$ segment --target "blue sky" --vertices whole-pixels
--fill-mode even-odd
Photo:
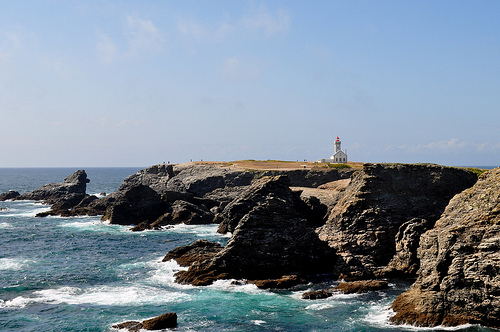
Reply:
[[[0,167],[73,166],[146,166],[166,161],[262,159],[311,160],[330,157],[335,137],[339,135],[351,161],[374,162],[428,162],[449,165],[500,165],[500,1],[222,1],[40,1],[2,1],[0,19]]]

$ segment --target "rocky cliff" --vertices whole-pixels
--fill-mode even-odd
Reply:
[[[417,270],[407,265],[419,264],[410,250],[416,250],[416,245],[412,246],[410,242],[417,242],[421,233],[432,227],[454,195],[471,186],[477,181],[477,175],[463,169],[426,164],[365,164],[363,170],[356,173],[353,177],[343,196],[332,210],[325,225],[317,230],[320,239],[327,242],[337,253],[335,272],[342,279],[369,279],[375,277],[408,272],[413,273]],[[382,270],[378,268],[387,266],[396,253],[396,238],[400,248],[399,257],[391,267]],[[405,248],[411,252],[403,252]],[[400,241],[406,241],[406,246]]]
[[[434,165],[379,165],[365,164],[364,169],[355,173],[346,187],[336,191],[332,201],[336,202],[329,215],[324,215],[330,210],[316,197],[291,191],[289,179],[281,177],[265,177],[256,180],[227,205],[218,216],[220,233],[231,232],[232,236],[225,248],[212,258],[195,264],[186,272],[179,273],[178,281],[204,285],[218,278],[245,278],[249,279],[272,278],[297,272],[307,273],[326,272],[343,279],[363,279],[388,276],[414,276],[419,266],[416,252],[421,234],[432,227],[454,195],[473,185],[478,177],[468,170]]]
[[[291,272],[306,273],[328,272],[330,267],[324,263],[333,260],[334,253],[325,242],[320,241],[315,233],[315,226],[307,219],[308,211],[307,207],[300,202],[299,196],[291,191],[288,176],[283,176],[265,177],[254,181],[242,194],[232,213],[228,213],[227,220],[238,224],[232,230],[233,234],[227,245],[214,256],[206,260],[200,261],[191,265],[188,271],[180,271],[177,275],[177,282],[199,285],[206,285],[218,279],[238,278],[253,279],[265,279],[278,278]]]
[[[426,326],[446,325],[453,326],[467,323],[480,324],[500,329],[500,178],[500,167],[483,174],[475,185],[455,196],[433,228],[422,235],[418,252],[420,263],[417,280],[408,291],[398,297],[392,307],[396,314],[391,320],[396,323],[405,323]]]

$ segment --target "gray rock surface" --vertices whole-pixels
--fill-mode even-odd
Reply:
[[[418,252],[420,263],[417,280],[408,290],[397,298],[392,307],[397,314],[392,318],[392,322],[429,326],[443,325],[452,326],[470,323],[500,328],[500,167],[483,174],[475,185],[455,196],[450,202],[440,219],[436,222],[435,227],[422,235]]]
[[[451,198],[456,194],[473,185],[477,179],[475,173],[462,169],[424,164],[365,164],[363,170],[354,174],[342,197],[332,210],[325,225],[318,229],[319,238],[336,250],[338,258],[335,264],[335,273],[342,279],[372,279],[380,266],[386,266],[396,253],[396,236],[402,225],[416,217],[428,220],[431,227],[441,214]]]
[[[10,191],[1,194],[0,197],[0,201],[13,200],[20,196],[20,193],[16,191],[12,190],[8,190]]]
[[[75,205],[85,197],[86,191],[86,184],[90,182],[85,171],[83,170],[78,170],[64,179],[64,182],[60,183],[54,183],[48,184],[30,192],[22,194],[15,199],[20,200],[30,200],[43,201],[49,204],[54,204],[62,200],[68,201]]]
[[[101,220],[109,220],[111,224],[130,225],[149,224],[153,222],[166,211],[168,207],[157,192],[147,186],[138,184],[123,190],[114,203],[107,208],[106,213],[102,216]]]

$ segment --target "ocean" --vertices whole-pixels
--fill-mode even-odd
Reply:
[[[303,285],[285,291],[261,290],[252,285],[234,284],[229,280],[219,281],[210,286],[200,287],[175,284],[173,274],[181,269],[175,262],[160,262],[167,252],[179,246],[190,244],[200,238],[225,244],[229,238],[216,233],[217,225],[190,226],[182,225],[159,231],[131,232],[128,227],[103,223],[99,217],[57,217],[35,218],[35,214],[50,207],[31,201],[0,202],[0,331],[114,331],[112,325],[131,320],[141,321],[168,312],[177,312],[179,325],[174,331],[350,331],[354,332],[389,331],[494,331],[480,326],[464,326],[457,328],[418,328],[410,326],[393,326],[387,321],[391,314],[389,308],[396,296],[407,289],[410,283],[390,279],[390,289],[359,295],[336,295],[327,299],[311,301],[300,299],[303,292],[335,286],[336,282]],[[13,189],[23,193],[52,182],[60,182],[77,169],[71,168],[0,168],[0,193]],[[140,168],[85,168],[91,182],[87,185],[87,194],[109,193],[117,190],[124,178],[136,172]]]

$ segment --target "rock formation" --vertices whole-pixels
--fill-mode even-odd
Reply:
[[[468,323],[485,325],[491,327],[500,328],[500,178],[500,167],[483,174],[475,185],[455,196],[433,228],[422,235],[418,252],[420,263],[417,280],[408,291],[398,297],[392,307],[396,314],[392,318],[392,322],[429,326],[443,325],[452,326]]]
[[[137,321],[130,321],[122,323],[112,326],[113,328],[120,329],[126,329],[131,332],[134,332],[142,330],[162,330],[168,328],[175,328],[177,325],[177,313],[166,313],[162,315],[154,318],[145,320],[141,322]]]
[[[0,201],[13,200],[20,196],[20,193],[16,191],[12,190],[8,190],[10,191],[0,194]]]
[[[149,224],[153,222],[164,213],[167,206],[158,193],[149,187],[144,185],[139,184],[130,187],[123,191],[121,195],[117,197],[116,201],[107,209],[101,220],[109,220],[111,224],[130,225]]]
[[[15,199],[18,200],[30,200],[43,201],[49,204],[54,204],[64,200],[70,204],[76,205],[85,197],[86,191],[86,184],[90,182],[85,171],[83,170],[78,170],[66,178],[65,178],[63,183],[54,183],[48,184],[30,192],[22,194]]]
[[[451,198],[456,194],[473,185],[477,179],[476,174],[463,169],[423,164],[365,164],[363,170],[354,174],[342,197],[332,210],[326,224],[318,229],[319,238],[335,249],[338,256],[335,266],[335,272],[340,279],[370,279],[379,275],[378,267],[387,265],[396,253],[396,236],[402,225],[415,218],[425,219],[429,222],[421,222],[420,232],[431,227],[441,214]],[[398,268],[398,264],[394,264],[392,271]],[[414,271],[414,267],[406,270]]]
[[[303,299],[309,299],[313,300],[318,299],[322,299],[330,297],[336,293],[351,294],[358,293],[356,294],[364,293],[372,291],[382,290],[388,288],[388,282],[384,280],[363,280],[361,281],[343,282],[334,287],[317,291],[312,291],[304,293],[302,296]]]
[[[196,240],[193,244],[176,248],[172,250],[164,257],[163,261],[175,260],[180,266],[187,267],[191,265],[196,262],[201,262],[212,258],[221,251],[223,247],[219,244],[205,240]]]
[[[233,233],[231,238],[223,249],[212,258],[192,264],[187,271],[181,271],[177,273],[177,281],[183,283],[190,283],[196,285],[204,285],[212,283],[216,279],[240,278],[253,279],[275,279],[292,272],[315,273],[328,271],[332,266],[324,263],[334,261],[334,253],[325,242],[320,241],[314,230],[315,226],[308,221],[301,209],[306,205],[301,202],[297,194],[293,193],[289,187],[289,180],[285,175],[274,177],[264,177],[255,181],[245,191],[235,204],[229,205],[224,210],[225,219],[224,223],[228,225],[227,229]]]

